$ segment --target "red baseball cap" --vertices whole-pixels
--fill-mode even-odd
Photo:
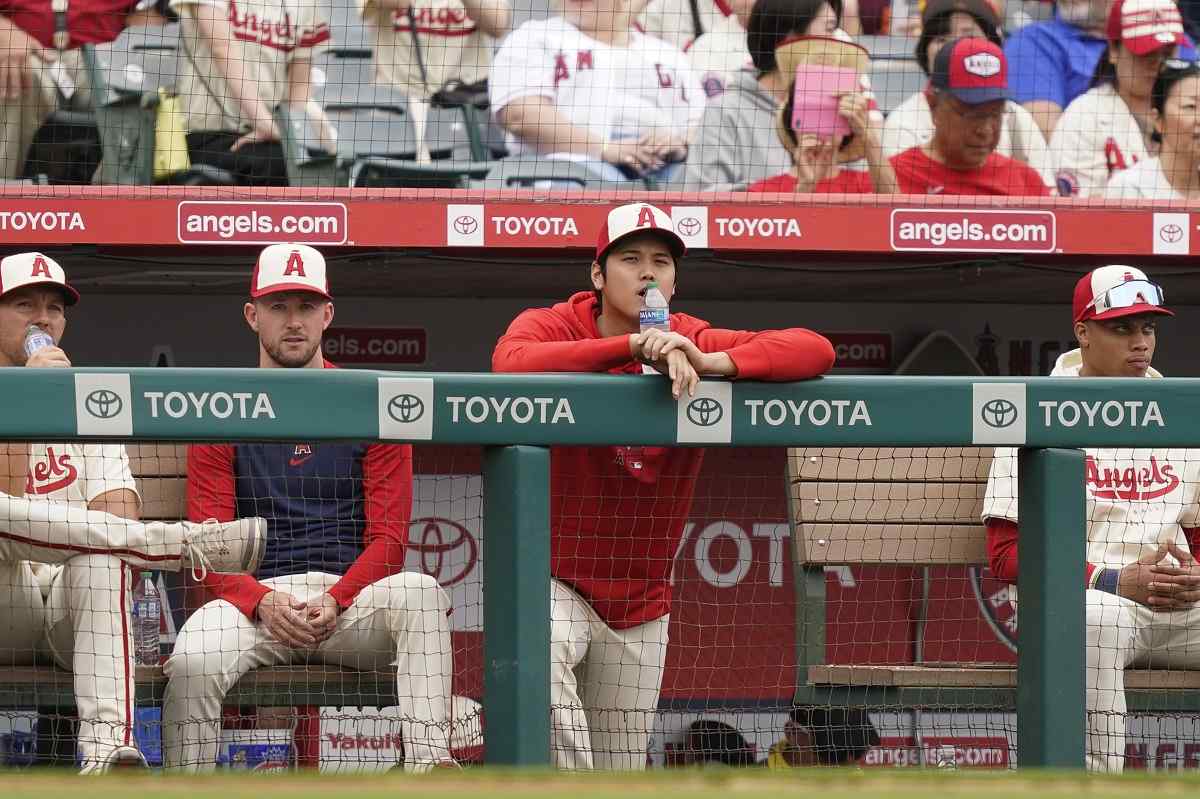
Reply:
[[[287,291],[298,291],[314,293],[331,300],[328,289],[326,263],[320,252],[309,246],[301,244],[275,244],[265,248],[259,256],[252,278],[250,294],[251,298],[256,299],[269,294]]]
[[[686,253],[686,247],[681,237],[675,232],[671,217],[659,208],[646,203],[632,203],[615,208],[609,212],[599,234],[596,250],[596,260],[601,263],[608,250],[620,240],[628,236],[645,231],[654,231],[662,235],[667,241],[677,261]]]
[[[1149,313],[1173,316],[1172,312],[1162,306],[1164,299],[1161,287],[1151,281],[1144,272],[1133,267],[1122,265],[1109,265],[1098,268],[1081,278],[1076,284],[1073,300],[1073,318],[1075,322],[1118,318],[1132,315]]]
[[[932,88],[949,93],[967,105],[978,105],[999,100],[1009,100],[1007,76],[1007,59],[999,46],[984,38],[959,38],[943,46],[938,52],[931,69],[930,84]]]
[[[1145,55],[1165,47],[1173,47],[1186,43],[1181,14],[1172,0],[1117,0],[1111,7],[1107,23],[1106,33],[1108,41],[1119,41],[1135,55]]]
[[[34,285],[52,285],[62,290],[67,305],[71,306],[78,302],[80,294],[66,282],[65,272],[61,266],[50,257],[38,252],[29,252],[16,254],[0,259],[0,296],[22,287]]]

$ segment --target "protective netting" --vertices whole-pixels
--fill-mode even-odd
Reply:
[[[1193,131],[1199,90],[1187,19],[1171,0],[1071,0],[1056,7],[1032,0],[909,3],[905,0],[629,0],[562,4],[545,0],[170,0],[114,0],[70,5],[13,0],[0,11],[0,178],[38,183],[221,186],[317,186],[656,190],[1046,196],[1180,200],[1197,193]]]

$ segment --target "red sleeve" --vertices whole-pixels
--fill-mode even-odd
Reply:
[[[210,519],[229,522],[235,518],[236,498],[234,468],[234,448],[230,445],[193,445],[188,448],[187,509],[189,521],[200,522]],[[247,617],[253,619],[259,602],[271,590],[250,575],[217,574],[209,572],[200,583],[209,593],[234,605]]]
[[[412,505],[413,468],[411,445],[374,444],[368,447],[363,464],[363,486],[366,521],[364,533],[365,549],[329,592],[342,609],[347,608],[364,587],[403,570]]]
[[[750,380],[787,381],[809,379],[826,373],[832,368],[835,358],[832,344],[823,336],[807,329],[799,328],[753,332],[706,328],[698,333],[695,339],[698,347],[705,352],[725,352],[733,361],[738,370],[737,379]]]
[[[1200,528],[1188,527],[1182,527],[1189,546],[1189,550],[1195,558],[1200,549]]]
[[[1024,164],[1020,164],[1023,168],[1025,173],[1028,186],[1027,194],[1030,196],[1050,196],[1051,192],[1039,174],[1029,166]]]
[[[595,339],[577,339],[560,323],[549,309],[533,309],[524,312],[517,317],[497,343],[493,354],[492,367],[494,372],[603,372],[632,362],[628,337],[618,336]]]
[[[1007,519],[989,517],[986,521],[989,566],[994,577],[1009,583],[1016,583],[1018,576],[1018,545],[1019,529],[1017,524]],[[1085,563],[1085,586],[1091,586],[1092,577],[1098,567],[1094,563]]]

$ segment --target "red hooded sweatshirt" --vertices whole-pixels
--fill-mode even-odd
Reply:
[[[551,574],[583,596],[612,629],[627,629],[669,614],[671,598],[670,576],[705,451],[701,448],[613,447],[554,447],[551,454]],[[550,308],[530,309],[520,314],[497,344],[493,356],[494,372],[577,372],[640,373],[642,366],[631,358],[627,334],[602,338],[597,328],[598,302],[593,292],[581,292]],[[703,352],[726,352],[736,365],[739,379],[790,381],[815,377],[831,369],[835,356],[831,345],[822,335],[800,328],[755,333],[711,328],[706,321],[678,313],[671,315],[671,329],[691,339]]]

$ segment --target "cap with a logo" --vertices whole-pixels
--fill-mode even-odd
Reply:
[[[1111,7],[1107,23],[1106,37],[1110,41],[1118,41],[1135,55],[1145,55],[1165,47],[1175,47],[1186,42],[1181,15],[1178,8],[1172,0],[1116,0]]]
[[[945,45],[939,50],[934,60],[930,76],[930,85],[933,89],[951,94],[965,104],[976,105],[1009,98],[1007,75],[1007,61],[1000,47],[985,38],[959,38]]]
[[[74,305],[79,299],[79,294],[74,288],[67,284],[64,270],[57,262],[42,253],[30,252],[16,254],[0,259],[0,296],[19,288],[35,285],[52,285],[62,290],[67,305]]]
[[[659,208],[645,203],[633,203],[617,207],[609,212],[599,234],[596,251],[596,261],[602,262],[609,249],[622,239],[628,236],[645,231],[652,231],[659,234],[667,240],[674,256],[677,260],[685,254],[686,247],[681,237],[675,232],[671,217]]]
[[[328,288],[325,258],[315,248],[301,244],[275,244],[265,248],[259,256],[252,278],[250,294],[251,298],[256,299],[269,294],[287,291],[298,291],[315,293],[332,300]]]
[[[1074,322],[1110,319],[1146,313],[1174,316],[1172,312],[1162,306],[1164,296],[1161,287],[1150,281],[1144,272],[1134,267],[1122,265],[1109,265],[1098,268],[1081,278],[1076,284],[1073,300],[1073,318]]]

